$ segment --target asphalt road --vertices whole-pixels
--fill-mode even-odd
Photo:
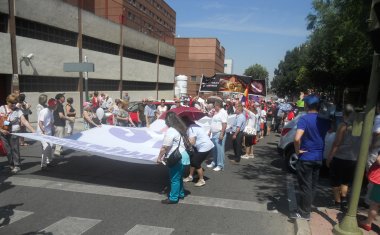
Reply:
[[[45,171],[40,170],[41,145],[37,142],[22,148],[22,171],[16,175],[9,174],[5,157],[0,159],[1,174],[0,199],[0,234],[143,234],[248,234],[273,235],[294,234],[294,225],[288,218],[287,183],[287,172],[283,170],[283,162],[275,151],[279,136],[272,135],[259,142],[254,151],[255,158],[241,161],[239,165],[231,165],[226,158],[225,171],[215,172],[206,168],[206,186],[198,188],[191,183],[185,183],[187,197],[176,205],[161,205],[160,200],[166,198],[161,192],[168,183],[168,170],[163,166],[134,164],[107,159],[67,150],[64,157],[56,159],[57,166]],[[225,155],[231,155],[230,150]]]

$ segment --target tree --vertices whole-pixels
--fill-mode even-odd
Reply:
[[[244,75],[248,76],[252,76],[254,79],[265,80],[266,84],[266,86],[269,86],[269,74],[266,68],[263,66],[259,64],[255,64],[250,66],[245,70]]]

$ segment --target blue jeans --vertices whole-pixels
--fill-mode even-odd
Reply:
[[[182,178],[184,170],[184,166],[180,160],[177,164],[172,167],[169,168],[169,173],[171,185],[171,190],[169,194],[169,200],[173,201],[177,201],[185,196]]]
[[[220,132],[218,133],[213,133],[212,136],[211,141],[214,143],[215,147],[214,147],[212,152],[213,156],[213,161],[215,165],[220,167],[223,168],[224,168],[225,147],[226,135],[225,133],[222,141],[219,140]]]

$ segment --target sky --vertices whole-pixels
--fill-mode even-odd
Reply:
[[[246,68],[254,64],[261,64],[268,70],[270,79],[274,76],[274,71],[278,66],[279,62],[283,60],[286,52],[305,42],[310,32],[306,30],[307,21],[306,20],[307,15],[312,12],[311,0],[165,0],[176,12],[176,31],[177,37],[206,37],[217,38],[225,49],[225,59],[233,59],[233,73],[238,74],[243,74]]]

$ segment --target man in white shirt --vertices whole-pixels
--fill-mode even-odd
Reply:
[[[54,112],[57,108],[57,100],[52,98],[48,100],[48,107],[45,108],[40,111],[38,119],[37,133],[45,135],[51,135],[51,137],[54,133]],[[41,161],[41,169],[44,170],[49,166],[51,165],[52,157],[52,147],[50,143],[42,141],[42,147],[43,149]]]
[[[217,171],[223,170],[224,166],[225,148],[226,134],[227,120],[228,116],[227,112],[223,108],[223,103],[220,101],[215,101],[215,112],[212,118],[211,123],[209,135],[211,135],[211,139],[215,147],[213,151],[213,161],[206,166],[209,168],[216,167],[212,170]]]

